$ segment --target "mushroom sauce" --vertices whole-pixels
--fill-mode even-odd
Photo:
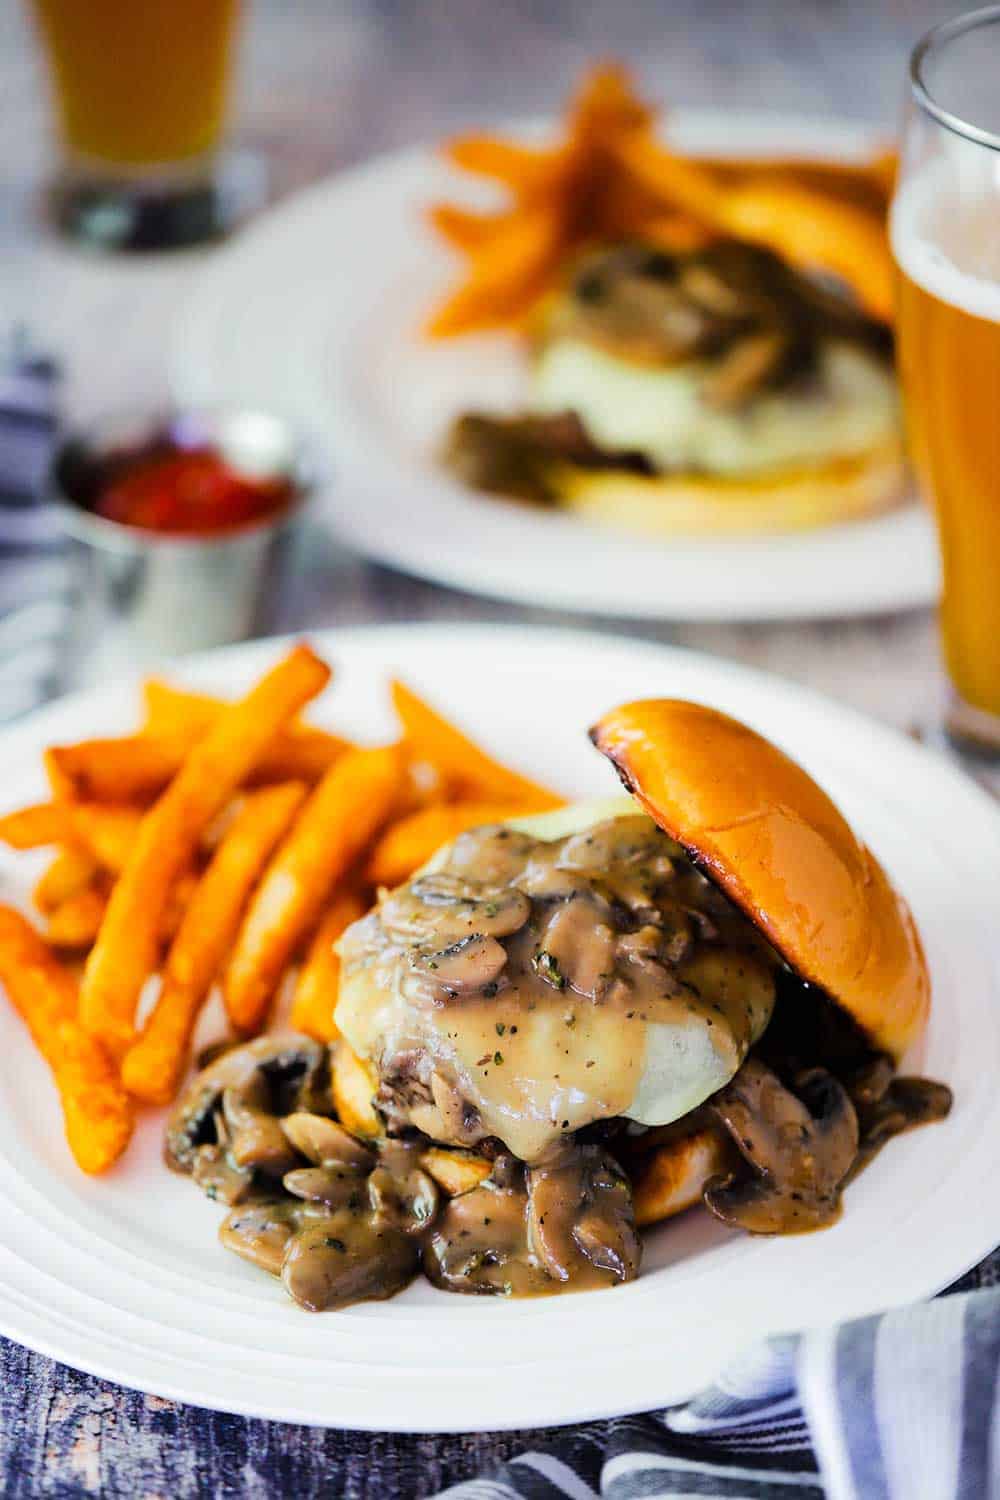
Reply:
[[[646,816],[614,817],[563,838],[545,840],[503,825],[460,834],[432,866],[392,893],[344,935],[337,1024],[356,1052],[376,1063],[382,1083],[378,1103],[396,1124],[413,1126],[436,1140],[467,1147],[495,1137],[518,1158],[532,1163],[561,1138],[597,1121],[623,1117],[658,1125],[685,1113],[732,1076],[771,1015],[778,958],[748,920],[696,870],[680,848]]]
[[[224,1053],[196,1076],[173,1110],[167,1129],[166,1161],[230,1208],[220,1232],[224,1246],[280,1278],[296,1302],[312,1311],[394,1294],[421,1270],[443,1289],[484,1294],[533,1295],[622,1283],[637,1276],[641,1257],[629,1181],[645,1155],[690,1127],[724,1139],[726,1169],[705,1185],[704,1202],[723,1222],[760,1234],[819,1228],[838,1217],[842,1186],[892,1134],[947,1113],[951,1096],[944,1086],[894,1077],[891,1060],[872,1052],[854,1023],[819,992],[801,985],[757,931],[647,817],[614,817],[566,837],[546,841],[505,825],[467,832],[344,935],[338,1023],[351,1047],[376,1065],[382,1136],[361,1141],[335,1120],[328,1048],[300,1036],[267,1036]],[[662,1040],[680,1066],[676,1076],[656,1056]]]

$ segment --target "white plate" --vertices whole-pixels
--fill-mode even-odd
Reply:
[[[328,461],[332,480],[321,495],[325,512],[340,535],[365,555],[438,582],[521,603],[619,616],[682,619],[769,618],[846,615],[927,605],[936,598],[938,569],[931,525],[916,503],[881,518],[778,537],[646,540],[588,526],[578,520],[474,493],[449,479],[434,459],[436,445],[459,409],[516,407],[524,376],[523,359],[507,337],[481,336],[432,345],[420,337],[421,323],[456,273],[454,262],[425,226],[425,207],[439,197],[472,199],[477,185],[451,171],[429,149],[390,156],[319,184],[261,219],[212,260],[179,318],[172,344],[172,384],[178,399],[197,402],[250,401],[281,408],[308,428]],[[687,150],[724,153],[790,151],[821,156],[855,157],[872,143],[864,131],[843,124],[771,115],[691,111],[672,115],[670,137]]]
[[[1000,1006],[995,898],[1000,881],[1000,817],[981,791],[922,749],[834,704],[764,676],[689,653],[601,636],[500,627],[407,627],[334,632],[316,642],[337,668],[335,685],[317,715],[362,738],[390,732],[384,677],[399,672],[513,763],[576,796],[611,791],[615,777],[587,741],[585,729],[604,709],[635,695],[679,694],[719,705],[759,726],[803,761],[839,801],[910,899],[924,935],[935,984],[935,1006],[926,1042],[912,1063],[953,1086],[957,1103],[949,1121],[893,1142],[848,1192],[844,1219],[829,1232],[781,1240],[754,1240],[731,1233],[698,1210],[650,1234],[642,1278],[612,1292],[512,1303],[442,1294],[421,1281],[395,1300],[313,1317],[292,1306],[277,1283],[223,1251],[214,1237],[221,1211],[161,1164],[162,1114],[146,1114],[126,1159],[104,1179],[86,1180],[69,1160],[51,1084],[17,1017],[0,1007],[0,1200],[0,1331],[55,1357],[119,1382],[177,1399],[265,1417],[356,1428],[430,1431],[534,1426],[646,1409],[687,1396],[747,1342],[762,1334],[856,1316],[932,1293],[978,1261],[1000,1238],[996,1145],[1000,1129]],[[2,736],[3,803],[12,806],[44,795],[37,757],[46,742],[123,730],[135,720],[135,688],[120,685],[58,703]],[[206,656],[177,669],[180,680],[230,694],[250,682],[276,655],[278,644],[263,642]],[[3,852],[0,896],[23,900],[31,883],[25,859]]]

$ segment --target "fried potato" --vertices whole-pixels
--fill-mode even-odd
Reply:
[[[210,728],[225,705],[224,701],[211,695],[176,687],[161,679],[149,678],[142,685],[142,698],[145,711],[144,732],[154,735],[202,734]]]
[[[54,844],[78,844],[89,850],[96,860],[107,869],[117,872],[122,868],[135,837],[143,812],[134,806],[99,803],[78,803],[63,800],[27,807],[0,819],[0,841],[20,850]]]
[[[77,950],[89,948],[95,939],[106,910],[108,898],[106,891],[96,884],[86,886],[66,898],[50,912],[46,928],[46,938],[51,945],[59,949]]]
[[[458,1196],[478,1186],[492,1172],[492,1162],[471,1152],[449,1148],[431,1147],[424,1152],[420,1159],[421,1167],[451,1196]]]
[[[804,156],[728,157],[698,157],[699,164],[708,168],[722,184],[742,183],[753,178],[807,187],[829,196],[853,203],[878,216],[884,216],[887,212],[898,172],[898,151],[887,146],[865,161],[809,158]]]
[[[156,966],[159,930],[171,887],[192,860],[206,828],[261,759],[278,731],[329,681],[329,668],[306,646],[298,646],[244,697],[226,708],[210,731],[194,747],[164,794],[143,820],[135,847],[112,892],[105,918],[87,963],[80,995],[80,1016],[85,1027],[119,1055],[134,1041],[134,1011],[143,983]]]
[[[279,731],[254,774],[254,780],[318,780],[339,756],[351,747],[349,742],[334,734],[311,725],[294,723],[286,729]],[[146,715],[146,732],[155,736],[182,737],[192,744],[216,723],[220,714],[227,706],[226,701],[203,694],[179,689],[157,679],[150,679],[144,684],[143,693]]]
[[[331,1063],[331,1090],[337,1117],[347,1130],[362,1137],[374,1137],[382,1133],[383,1127],[372,1101],[377,1087],[377,1076],[373,1067],[355,1054],[345,1040],[341,1039],[333,1044]]]
[[[28,806],[0,817],[0,841],[17,850],[23,850],[66,842],[69,830],[67,819],[59,803],[50,802]]]
[[[132,1106],[100,1044],[81,1027],[77,1019],[77,987],[74,980],[53,955],[30,923],[14,909],[0,906],[0,977],[10,1000],[26,1024],[36,1045],[52,1070],[62,1103],[68,1144],[80,1168],[91,1174],[105,1170],[123,1153],[133,1129]]]
[[[333,888],[359,858],[392,813],[404,779],[404,763],[397,745],[374,749],[355,749],[338,760],[315,788],[265,873],[242,924],[222,987],[231,1024],[245,1034],[259,1030],[288,961],[316,922]]]
[[[198,876],[194,870],[188,870],[183,872],[173,884],[168,894],[160,923],[159,938],[162,944],[171,942],[175,937],[181,925],[198,883]]]
[[[486,800],[509,803],[539,811],[565,806],[565,799],[494,760],[400,681],[392,682],[392,700],[404,730],[407,747],[414,760],[423,760],[435,767],[455,800]]]
[[[210,732],[203,726],[160,735],[145,734],[85,741],[74,745],[52,747],[46,754],[51,783],[57,796],[77,802],[147,802],[157,796],[176,775],[195,746]],[[286,736],[269,745],[249,777],[258,782],[293,779],[316,781],[343,751],[346,742],[317,729],[304,729]]]
[[[182,764],[191,747],[191,738],[182,736],[160,737],[135,735],[111,738],[99,738],[68,745],[50,747],[45,754],[46,767],[55,796],[65,800],[107,802],[148,801],[166,786]]]
[[[347,888],[334,896],[313,937],[308,954],[297,978],[290,1018],[292,1028],[322,1042],[331,1042],[339,1036],[333,1017],[339,985],[340,960],[334,946],[347,927],[364,915],[367,905],[358,891]]]
[[[32,896],[36,908],[43,913],[50,913],[65,902],[87,888],[95,878],[98,868],[97,863],[88,851],[71,846],[57,854],[35,884]]]
[[[188,1058],[192,1033],[200,1009],[232,944],[249,894],[265,863],[301,805],[307,789],[302,783],[287,783],[252,793],[224,836],[204,874],[194,888],[165,962],[161,992],[138,1040],[126,1052],[122,1062],[122,1081],[130,1093],[150,1103],[165,1104],[173,1098]]]
[[[366,871],[367,881],[374,886],[394,887],[405,881],[441,847],[468,829],[505,820],[513,816],[549,810],[551,803],[514,806],[508,803],[479,801],[431,805],[393,823],[383,834],[372,851]]]
[[[468,252],[473,252],[489,243],[492,237],[507,228],[517,211],[500,214],[476,212],[445,203],[431,205],[428,211],[428,219],[435,230],[454,248]]]
[[[82,844],[105,870],[118,874],[124,869],[135,845],[143,815],[142,809],[133,806],[102,803],[74,803],[63,805],[72,836]]]
[[[446,157],[455,165],[472,173],[489,176],[509,187],[521,198],[552,191],[558,184],[563,162],[557,153],[487,135],[470,134],[451,140],[444,148]]]
[[[636,1222],[640,1228],[672,1216],[698,1203],[705,1184],[710,1178],[725,1172],[730,1159],[730,1152],[720,1132],[708,1127],[688,1132],[678,1130],[648,1151],[626,1162],[626,1169],[632,1180]]]
[[[558,224],[544,205],[508,216],[507,222],[473,255],[469,277],[437,310],[427,326],[430,337],[448,337],[468,331],[515,320],[542,294],[562,260],[563,251]]]

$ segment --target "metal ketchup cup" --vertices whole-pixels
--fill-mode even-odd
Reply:
[[[281,418],[256,410],[210,408],[120,414],[71,435],[58,450],[51,469],[50,493],[76,552],[80,619],[73,647],[78,669],[91,679],[111,670],[147,667],[176,654],[234,642],[265,630],[287,570],[293,528],[313,486],[313,475],[300,441]],[[235,469],[258,478],[287,478],[293,489],[287,504],[272,515],[210,535],[173,534],[141,529],[101,517],[86,507],[84,498],[99,467],[113,457],[141,451],[159,439],[179,449],[211,447]]]

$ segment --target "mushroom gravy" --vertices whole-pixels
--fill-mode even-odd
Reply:
[[[224,1247],[280,1279],[290,1296],[305,1309],[317,1311],[395,1295],[423,1268],[430,1281],[446,1289],[471,1293],[536,1295],[614,1284],[637,1276],[641,1254],[628,1179],[619,1163],[598,1144],[562,1140],[541,1163],[528,1167],[505,1152],[496,1155],[487,1178],[469,1191],[445,1199],[433,1175],[435,1154],[424,1137],[360,1141],[333,1119],[328,1050],[305,1036],[266,1037],[226,1052],[196,1076],[175,1107],[168,1123],[165,1154],[168,1166],[192,1176],[209,1197],[230,1206],[219,1233]]]
[[[414,1127],[434,1140],[466,1147],[496,1138],[521,1161],[534,1162],[562,1138],[597,1121],[621,1117],[656,1126],[685,1114],[732,1077],[771,1016],[779,958],[747,919],[693,866],[683,851],[644,814],[608,818],[562,838],[545,840],[508,826],[488,826],[460,835],[431,866],[381,900],[375,911],[347,931],[340,943],[342,965],[337,1024],[356,1052],[376,1063],[381,1083],[377,1104],[395,1128]]]

